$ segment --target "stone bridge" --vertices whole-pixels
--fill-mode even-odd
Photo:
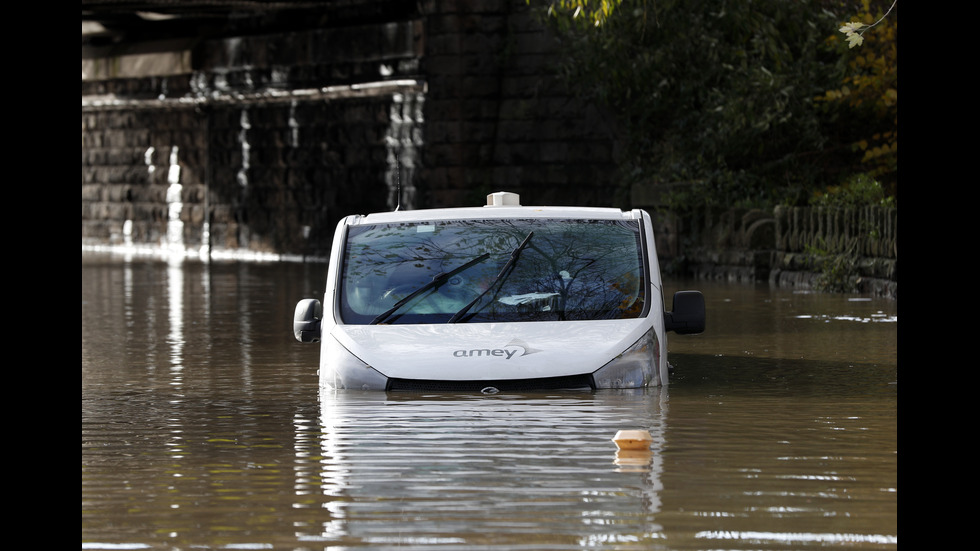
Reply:
[[[324,2],[142,2],[140,15],[119,12],[113,0],[83,0],[82,119],[82,244],[137,244],[212,254],[231,252],[308,256],[326,254],[335,225],[344,215],[392,209],[482,204],[487,193],[504,190],[520,193],[529,204],[627,205],[626,195],[614,187],[614,127],[598,108],[571,96],[556,76],[558,43],[523,0],[391,2],[360,0]]]

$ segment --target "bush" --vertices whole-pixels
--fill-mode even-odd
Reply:
[[[888,196],[882,185],[876,180],[865,174],[859,174],[852,177],[839,186],[830,186],[825,191],[815,192],[809,203],[815,206],[836,206],[840,207],[851,206],[878,206],[893,207],[898,205],[895,196]]]

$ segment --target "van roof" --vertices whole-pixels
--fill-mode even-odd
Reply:
[[[519,204],[519,197],[515,194],[504,192],[498,192],[487,196],[487,205],[476,207],[459,207],[383,212],[353,217],[348,223],[355,224],[412,222],[432,220],[471,219],[542,218],[567,218],[620,220],[638,218],[638,211],[625,211],[611,207],[540,206],[523,206]]]

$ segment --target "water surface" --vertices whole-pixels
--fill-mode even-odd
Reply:
[[[404,549],[415,550],[486,549],[572,550],[577,549],[893,549],[897,547],[897,304],[883,299],[774,290],[762,285],[668,282],[667,295],[680,288],[701,288],[708,306],[708,332],[695,336],[669,336],[670,359],[675,368],[668,387],[641,391],[488,395],[319,392],[316,375],[318,347],[295,342],[290,330],[296,300],[322,295],[324,264],[172,261],[82,254],[82,549]],[[655,439],[648,453],[619,453],[611,439],[619,429],[647,429]]]

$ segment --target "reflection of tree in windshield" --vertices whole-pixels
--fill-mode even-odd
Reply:
[[[638,317],[643,314],[645,276],[637,221],[548,220],[530,219],[526,220],[468,220],[390,224],[352,228],[349,235],[341,285],[342,318],[348,323],[366,323],[365,318],[376,316],[441,274],[455,270],[482,254],[489,253],[490,257],[451,275],[399,307],[397,314],[390,317],[388,323],[443,323],[472,301],[473,305],[459,321],[526,321],[572,319],[597,319]],[[533,230],[534,234],[509,273],[493,284],[513,252]]]

